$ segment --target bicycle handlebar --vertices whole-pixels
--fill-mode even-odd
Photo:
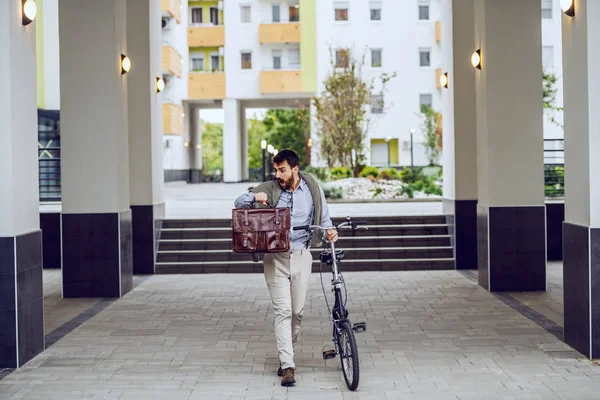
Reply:
[[[307,230],[305,231],[316,229],[326,230],[333,229],[350,229],[354,230],[361,229],[368,229],[367,225],[367,221],[360,220],[354,221],[349,217],[347,217],[346,221],[341,223],[336,226],[329,227],[325,227],[317,225],[308,225],[296,226],[292,228],[294,231],[301,230]]]

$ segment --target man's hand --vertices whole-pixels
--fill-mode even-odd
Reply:
[[[267,204],[268,198],[266,193],[262,192],[254,194],[254,198],[255,202],[258,202],[266,206]]]
[[[338,233],[336,229],[328,229],[326,232],[327,240],[330,242],[336,242],[338,239]]]

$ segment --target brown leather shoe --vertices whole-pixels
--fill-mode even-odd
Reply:
[[[294,369],[292,368],[287,368],[283,370],[283,377],[281,381],[281,385],[284,386],[290,386],[294,384],[295,383],[294,374]]]

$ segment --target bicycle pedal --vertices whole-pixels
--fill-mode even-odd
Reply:
[[[367,330],[367,327],[365,322],[358,322],[360,323],[356,323],[353,325],[353,329],[356,333],[360,332],[363,332]]]
[[[331,359],[336,357],[336,351],[334,350],[323,351],[323,358],[324,360]]]

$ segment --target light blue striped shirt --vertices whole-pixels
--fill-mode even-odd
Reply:
[[[294,192],[282,189],[281,196],[276,206],[278,208],[282,208],[287,207],[291,208],[291,223],[292,227],[311,224],[314,207],[312,195],[304,179],[302,178],[299,186]],[[290,250],[292,251],[304,248],[310,247],[310,239],[308,231],[294,231],[293,228],[290,232]],[[245,193],[236,199],[234,204],[236,208],[250,208],[254,202],[254,193]],[[321,225],[327,227],[333,227],[327,203],[322,189],[320,187],[320,193],[322,201],[323,216]]]

